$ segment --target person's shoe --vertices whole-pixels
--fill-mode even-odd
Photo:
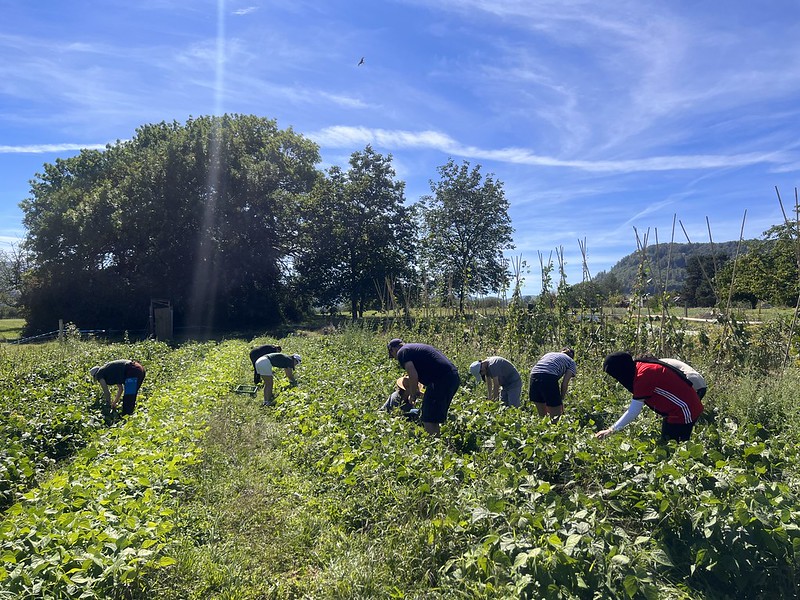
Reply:
[[[269,407],[274,405],[274,401],[269,401],[265,400],[262,404],[263,407]]]

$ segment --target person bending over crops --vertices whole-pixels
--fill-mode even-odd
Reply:
[[[264,398],[263,405],[268,406],[272,405],[274,400],[273,391],[273,368],[283,368],[289,380],[290,384],[296,385],[296,380],[294,376],[294,368],[301,363],[301,357],[297,354],[289,355],[281,353],[271,353],[260,357],[255,361],[254,366],[256,371],[264,382]]]
[[[691,366],[684,362],[674,358],[663,358],[659,359],[651,354],[643,354],[636,357],[636,360],[656,362],[659,362],[675,368],[689,381],[702,401],[707,391],[707,384],[703,376]]]
[[[521,402],[522,381],[518,371],[512,363],[503,357],[491,356],[481,361],[475,361],[470,366],[470,372],[476,379],[479,384],[485,379],[487,386],[487,400],[494,401],[500,399],[503,405],[508,406],[519,407]]]
[[[122,399],[122,415],[129,415],[134,413],[138,392],[146,374],[145,368],[139,362],[128,360],[115,360],[100,366],[93,366],[89,372],[91,378],[99,383],[103,391],[104,401],[108,403],[112,409],[116,409],[119,404],[120,398]],[[112,401],[108,385],[117,385],[117,392],[115,397]]]
[[[426,433],[437,437],[440,433],[440,425],[446,421],[448,411],[453,398],[460,385],[460,377],[456,367],[441,351],[430,345],[418,343],[405,343],[396,337],[387,344],[389,356],[396,359],[405,370],[409,378],[410,400],[414,403],[419,395],[418,384],[423,384],[425,388],[421,410],[421,420]]]
[[[381,406],[380,410],[392,413],[393,409],[398,408],[403,415],[410,419],[418,419],[420,410],[416,408],[414,402],[411,398],[410,389],[410,380],[408,374],[400,377],[396,380],[394,392],[388,398],[385,403]],[[424,389],[422,385],[418,383],[416,396],[424,394]]]
[[[266,344],[253,348],[249,353],[250,360],[253,366],[254,376],[254,385],[257,385],[261,381],[261,377],[256,370],[255,365],[256,360],[261,357],[271,353],[280,353],[282,350],[281,346]]]
[[[677,370],[656,360],[646,359],[634,360],[628,352],[615,352],[606,357],[603,364],[603,370],[620,383],[632,394],[631,403],[627,410],[614,425],[596,433],[596,437],[603,438],[623,428],[635,419],[640,413],[644,404],[663,416],[661,434],[662,440],[674,439],[678,441],[684,441],[689,439],[695,423],[703,411],[703,405],[691,382]]]
[[[542,356],[530,371],[529,390],[529,399],[536,406],[538,413],[541,417],[549,415],[552,422],[558,421],[563,413],[563,402],[566,396],[570,380],[577,375],[577,366],[574,360],[574,349],[565,346],[560,352],[549,352]]]

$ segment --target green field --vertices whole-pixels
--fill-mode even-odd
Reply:
[[[0,341],[7,340],[12,340],[19,339],[25,324],[24,319],[0,319]]]
[[[260,396],[233,393],[239,383],[253,383],[247,349],[269,338],[170,347],[153,341],[127,345],[70,340],[33,347],[0,346],[0,487],[4,520],[0,521],[0,598],[167,598],[731,598],[796,597],[800,589],[800,497],[796,491],[800,482],[800,373],[794,363],[780,375],[718,360],[716,345],[692,339],[682,349],[710,380],[705,412],[689,443],[658,443],[659,420],[648,412],[622,433],[600,441],[592,434],[613,422],[627,405],[627,395],[599,369],[603,355],[626,335],[626,330],[607,330],[608,338],[593,340],[594,326],[572,332],[579,369],[559,424],[542,421],[531,409],[505,409],[485,399],[486,390],[464,376],[471,361],[494,351],[509,357],[526,373],[543,348],[489,326],[468,333],[460,324],[437,324],[426,330],[385,332],[353,327],[324,335],[302,331],[278,340],[285,350],[303,355],[296,388],[276,375],[277,406],[262,409]],[[429,438],[417,424],[378,411],[400,371],[386,356],[385,342],[396,335],[437,345],[455,361],[463,380],[439,439]],[[136,414],[123,420],[99,403],[99,389],[84,376],[90,365],[119,356],[138,360],[149,369]],[[759,348],[761,338],[751,333],[747,348]],[[728,340],[731,357],[740,351]]]

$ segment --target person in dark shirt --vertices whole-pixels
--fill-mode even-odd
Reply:
[[[297,383],[294,375],[294,368],[301,363],[301,357],[297,354],[289,355],[281,353],[270,353],[257,359],[254,364],[256,371],[261,377],[264,382],[264,406],[269,406],[273,404],[273,385],[274,381],[273,374],[273,368],[283,368],[291,384],[294,385]]]
[[[456,367],[444,354],[433,346],[417,343],[405,343],[396,337],[387,344],[389,356],[396,359],[406,371],[408,378],[409,400],[414,403],[419,393],[418,388],[419,383],[425,386],[421,411],[421,419],[423,426],[428,434],[435,436],[440,435],[440,424],[445,422],[452,400],[460,385],[460,378]]]
[[[122,414],[127,416],[134,413],[138,392],[145,377],[146,372],[143,366],[138,362],[129,360],[115,360],[100,366],[93,366],[89,372],[91,378],[99,383],[104,395],[104,399],[112,409],[116,409],[122,397]],[[117,385],[116,397],[112,401],[108,385]]]
[[[261,381],[261,377],[255,367],[256,360],[261,357],[271,353],[280,353],[282,350],[281,346],[268,344],[267,344],[254,347],[249,353],[250,360],[253,366],[254,378],[254,385],[257,385]]]

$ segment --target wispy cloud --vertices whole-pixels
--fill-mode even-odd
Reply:
[[[334,126],[312,133],[308,136],[322,146],[340,147],[373,144],[390,148],[425,148],[438,150],[444,153],[469,158],[533,166],[567,168],[590,172],[615,173],[628,173],[677,170],[715,169],[762,164],[780,165],[788,160],[780,152],[760,152],[725,155],[708,154],[661,156],[621,160],[570,160],[540,155],[523,148],[487,149],[461,144],[444,133],[429,130],[417,132],[398,130],[372,129],[363,127]]]
[[[63,144],[38,144],[10,146],[6,145],[0,145],[0,154],[41,154],[67,152],[84,150],[104,150],[107,144],[79,144],[65,143]]]
[[[238,9],[234,11],[233,12],[234,15],[241,16],[245,15],[250,14],[258,10],[258,7],[254,6],[249,6],[249,7]]]

